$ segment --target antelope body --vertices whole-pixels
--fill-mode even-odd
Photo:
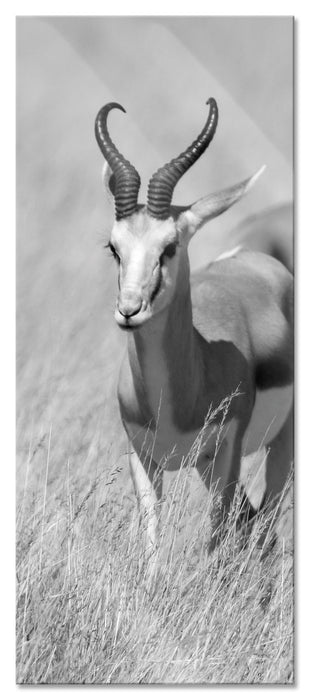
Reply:
[[[251,250],[263,252],[275,258],[284,264],[287,269],[293,273],[294,265],[293,234],[293,207],[291,203],[287,202],[267,209],[260,213],[247,218],[235,229],[231,233],[232,240]]]
[[[162,494],[162,474],[164,469],[178,469],[199,435],[200,448],[196,466],[206,486],[214,483],[222,497],[222,508],[214,514],[214,532],[229,508],[239,476],[242,456],[267,445],[266,476],[266,498],[279,496],[285,482],[291,463],[293,353],[292,276],[280,262],[262,253],[243,251],[217,261],[190,277],[187,247],[198,228],[237,202],[251,187],[260,173],[219,193],[206,196],[190,206],[178,207],[171,205],[173,190],[180,178],[203,153],[214,136],[218,119],[218,111],[216,101],[211,97],[209,116],[202,132],[187,150],[155,173],[149,182],[147,206],[138,204],[139,174],[117,150],[107,131],[107,115],[113,107],[124,109],[115,103],[107,104],[98,114],[95,128],[97,140],[106,161],[104,176],[115,198],[116,216],[109,244],[119,267],[119,291],[115,313],[117,324],[128,333],[127,351],[120,372],[118,395],[122,420],[130,442],[130,466],[140,506],[147,518],[149,545],[156,544],[157,514],[156,505]],[[211,422],[205,422],[210,410],[222,406]],[[224,411],[225,400],[233,395],[228,409]],[[217,437],[220,425],[222,430],[220,444]]]

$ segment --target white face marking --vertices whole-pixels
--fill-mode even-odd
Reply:
[[[172,217],[164,221],[157,220],[149,216],[143,209],[125,220],[117,221],[113,228],[110,241],[117,255],[119,263],[119,295],[116,306],[115,319],[123,327],[136,328],[170,303],[175,285],[178,267],[178,257],[181,251],[181,247],[175,222]]]

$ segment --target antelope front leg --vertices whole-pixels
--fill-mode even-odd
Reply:
[[[136,452],[131,448],[129,455],[131,474],[142,520],[145,526],[145,535],[147,548],[147,553],[149,556],[149,564],[155,564],[157,542],[158,518],[159,501],[162,496],[162,473],[155,462],[147,456],[143,462],[138,456]]]

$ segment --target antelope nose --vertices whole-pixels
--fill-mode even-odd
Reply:
[[[121,315],[127,318],[131,317],[137,314],[141,309],[142,305],[142,301],[141,297],[135,296],[127,297],[123,300],[119,300],[118,305],[118,309]]]

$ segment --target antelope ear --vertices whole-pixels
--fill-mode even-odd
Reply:
[[[180,214],[177,224],[179,231],[185,233],[190,237],[202,226],[208,221],[220,215],[237,202],[246,194],[255,183],[265,169],[265,164],[251,177],[239,183],[219,192],[213,193],[202,198],[190,206],[187,210]]]
[[[112,201],[114,197],[115,193],[115,177],[107,161],[105,159],[102,171],[102,179],[106,194],[107,194],[109,200]]]

